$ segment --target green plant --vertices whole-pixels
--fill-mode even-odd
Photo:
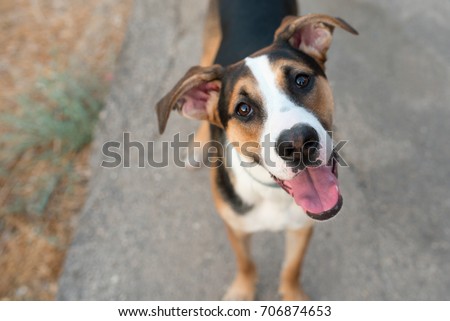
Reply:
[[[28,94],[20,96],[18,100],[19,109],[17,113],[5,113],[0,116],[1,133],[0,138],[0,182],[3,193],[7,188],[10,201],[10,210],[42,213],[61,179],[71,172],[73,159],[92,139],[93,131],[101,109],[104,90],[102,83],[93,78],[77,77],[71,72],[56,73],[49,77],[39,79],[34,88]],[[23,175],[30,175],[24,181]],[[16,180],[14,176],[22,177]]]

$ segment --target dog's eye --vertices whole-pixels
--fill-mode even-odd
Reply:
[[[239,116],[244,118],[248,118],[253,112],[253,108],[249,105],[245,103],[240,103],[236,106],[235,113]]]
[[[302,88],[303,88],[307,87],[310,81],[310,76],[306,74],[298,74],[295,79],[295,84],[296,82],[297,87]]]

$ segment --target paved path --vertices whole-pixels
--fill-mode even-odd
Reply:
[[[343,153],[352,167],[340,170],[345,206],[336,220],[318,225],[306,261],[303,277],[304,287],[313,299],[328,300],[450,299],[450,149],[448,142],[450,135],[450,23],[450,3],[438,0],[426,1],[351,0],[329,1],[302,1],[302,12],[328,13],[345,18],[361,32],[357,38],[338,30],[330,54],[328,73],[336,94],[338,131],[341,138],[350,140]],[[171,140],[175,132],[180,131],[185,135],[193,131],[195,124],[173,116],[163,137],[158,136],[153,106],[159,97],[191,66],[199,61],[203,17],[206,7],[206,0],[137,0],[117,72],[117,76],[100,123],[93,148],[91,189],[60,282],[59,299],[106,300],[115,299],[138,300],[218,300],[233,277],[234,263],[222,224],[215,212],[211,201],[207,170],[191,172],[173,167],[162,169],[100,169],[102,143],[113,140],[122,141],[122,132],[131,132],[131,140],[150,141]],[[283,241],[282,234],[259,234],[254,238],[255,257],[260,269],[259,299],[276,299],[277,280],[282,258]],[[130,162],[138,164],[134,154]],[[160,156],[160,148],[154,154]]]

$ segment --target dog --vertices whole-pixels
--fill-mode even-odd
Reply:
[[[325,72],[326,55],[331,43],[333,31],[337,27],[356,35],[357,31],[342,19],[320,14],[299,15],[296,1],[290,0],[239,0],[213,1],[210,4],[206,21],[204,51],[201,65],[192,67],[156,105],[160,134],[164,132],[171,111],[176,110],[186,117],[203,121],[194,137],[203,146],[209,141],[232,144],[232,148],[223,149],[217,148],[213,154],[215,160],[211,170],[211,187],[217,211],[225,223],[227,234],[236,257],[238,272],[224,296],[224,300],[254,300],[257,277],[256,268],[251,258],[249,244],[250,235],[261,230],[286,231],[286,253],[280,279],[279,292],[283,300],[308,300],[299,282],[302,263],[312,233],[314,221],[329,219],[339,212],[343,201],[339,190],[336,159],[333,154],[333,144],[330,135],[333,124],[333,96]]]

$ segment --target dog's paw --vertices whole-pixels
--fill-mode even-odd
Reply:
[[[247,289],[240,288],[234,287],[230,287],[227,291],[222,300],[227,301],[250,301],[254,300],[254,295],[255,297],[254,291]]]
[[[255,282],[253,278],[249,278],[237,277],[228,289],[222,300],[229,301],[249,301],[254,300],[255,296]]]
[[[310,297],[306,294],[304,292],[301,288],[297,287],[283,287],[285,288],[281,288],[279,292],[281,297],[283,301],[309,301]]]

